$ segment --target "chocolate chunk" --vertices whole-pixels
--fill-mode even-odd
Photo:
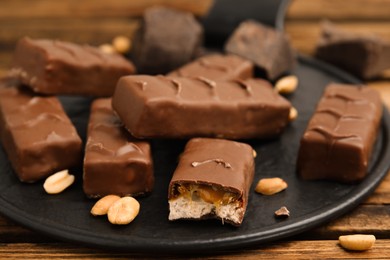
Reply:
[[[321,38],[316,48],[315,55],[317,58],[323,60],[343,69],[363,79],[368,79],[379,75],[384,70],[390,67],[390,43],[385,42],[377,36],[372,34],[357,34],[341,30],[329,22],[324,22],[322,25],[322,33]]]
[[[135,33],[132,50],[132,57],[140,73],[153,74],[165,74],[187,63],[193,59],[202,43],[203,39],[203,30],[201,26],[196,20],[192,14],[164,7],[152,7],[145,11],[139,30]]]
[[[171,180],[169,187],[169,220],[186,219],[196,219],[215,218],[220,219],[224,222],[237,226],[241,225],[244,217],[247,206],[249,190],[254,176],[254,164],[253,149],[247,144],[220,139],[200,138],[194,138],[187,143],[184,153],[180,156],[180,160]]]
[[[91,106],[91,113],[88,128],[88,137],[85,151],[84,168],[83,188],[86,195],[93,198],[101,197],[112,194],[122,196],[133,196],[146,194],[152,191],[154,183],[153,166],[152,162],[150,144],[145,141],[140,141],[130,136],[117,117],[111,107],[111,98],[96,99]]]
[[[378,131],[383,108],[379,94],[373,89],[365,87],[354,87],[353,85],[331,84],[326,88],[313,116],[309,122],[301,141],[298,157],[298,173],[304,180],[316,180],[320,179],[331,180],[348,183],[362,180],[367,175],[367,170],[373,147]]]
[[[130,133],[134,136],[140,138],[176,138],[199,137],[219,137],[236,139],[253,138],[269,138],[278,136],[289,122],[289,113],[291,106],[289,102],[274,91],[270,83],[264,80],[258,79],[223,81],[213,81],[202,77],[192,78],[136,75],[134,76],[127,76],[120,79],[113,97],[113,107]]]
[[[218,80],[245,79],[253,77],[253,64],[249,61],[241,58],[235,55],[210,54],[210,55],[204,56],[168,74],[168,76],[183,77],[204,77],[211,80]]]
[[[58,171],[71,168],[80,164],[82,159],[82,142],[70,120],[65,113],[59,101],[56,97],[50,97],[34,96],[31,91],[18,88],[17,81],[0,83],[0,126],[1,140],[13,168],[19,179],[23,182],[33,182],[46,177]]]
[[[70,95],[111,96],[118,80],[122,76],[132,74],[136,71],[133,64],[117,54],[108,54],[101,51],[97,48],[89,46],[83,46],[71,43],[54,40],[23,38],[18,42],[13,61],[13,75],[18,77],[23,83],[32,89],[35,93],[59,95],[61,94]]]
[[[225,46],[226,52],[235,54],[249,60],[253,61],[258,67],[264,71],[268,79],[273,80],[280,76],[282,74],[292,69],[295,63],[295,56],[288,39],[283,33],[254,21],[248,20],[249,21],[242,22],[229,38]]]

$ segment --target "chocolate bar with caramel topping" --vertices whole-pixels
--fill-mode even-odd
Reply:
[[[270,83],[261,79],[236,80],[224,81],[215,81],[200,77],[192,78],[137,75],[122,77],[119,81],[114,94],[112,104],[114,109],[126,127],[133,136],[140,138],[177,138],[200,137],[218,137],[232,139],[263,138],[269,138],[278,136],[288,124],[291,105],[288,101],[274,91]]]
[[[105,53],[95,47],[89,46],[83,46],[72,43],[55,40],[24,38],[18,41],[13,60],[13,67],[12,71],[13,75],[17,77],[27,86],[37,93],[55,95],[75,95],[98,96],[112,96],[114,89],[119,78],[125,75],[134,74],[135,68],[133,64],[117,54],[111,54]]]
[[[75,129],[68,117],[65,113],[58,98],[52,97],[35,96],[30,90],[18,88],[17,81],[12,80],[0,83],[0,131],[2,144],[17,176],[23,182],[34,182],[50,175],[58,171],[80,165],[82,160],[82,142]]]
[[[89,197],[96,198],[112,194],[123,196],[130,196],[143,195],[151,192],[154,184],[153,166],[152,162],[150,144],[145,141],[135,140],[123,127],[119,119],[114,113],[111,107],[111,98],[96,99],[91,106],[91,113],[88,128],[88,137],[85,152],[84,166],[83,185],[84,192]]]
[[[198,219],[214,218],[221,219],[223,224],[224,222],[237,226],[241,225],[244,217],[248,201],[249,190],[253,180],[255,167],[253,154],[253,150],[250,145],[243,143],[221,139],[201,138],[194,138],[188,142],[183,153],[180,157],[179,163],[170,182],[168,198],[169,200],[169,220],[188,219],[200,220]]]
[[[343,84],[330,84],[325,90],[323,96],[319,102],[315,112],[308,124],[307,128],[301,140],[297,165],[298,174],[305,180],[316,180],[320,179],[337,181],[347,183],[357,182],[363,179],[366,175],[373,148],[377,135],[380,123],[383,108],[379,94],[374,89]]]
[[[253,63],[238,56],[234,55],[211,54],[202,57],[168,74],[167,76],[184,77],[204,77],[208,79],[215,80],[223,80],[242,79],[244,80],[253,77],[253,73],[254,67]]]

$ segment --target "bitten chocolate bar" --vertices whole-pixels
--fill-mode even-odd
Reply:
[[[111,98],[96,99],[91,106],[91,111],[88,128],[88,137],[85,151],[84,166],[83,188],[85,193],[88,197],[95,198],[113,194],[121,196],[134,196],[146,194],[152,191],[154,183],[153,167],[151,155],[150,144],[145,141],[140,141],[130,136],[117,117],[111,107]]]
[[[199,138],[194,138],[187,143],[184,153],[180,156],[180,160],[171,180],[169,187],[169,220],[186,219],[197,219],[216,218],[228,223],[238,226],[242,223],[247,206],[249,190],[253,180],[254,174],[254,164],[253,149],[247,144],[221,139]]]
[[[0,126],[1,140],[13,168],[19,179],[23,182],[33,182],[46,177],[58,171],[66,169],[81,164],[82,158],[82,142],[70,120],[65,113],[59,101],[56,97],[48,97],[34,96],[30,90],[22,90],[17,87],[17,83],[14,80],[12,84],[4,82],[0,83]]]
[[[34,92],[43,94],[64,95],[112,96],[117,82],[120,77],[125,75],[134,74],[135,70],[133,64],[117,54],[108,54],[101,51],[97,48],[89,46],[83,46],[71,43],[54,40],[22,38],[18,43],[14,55],[12,72],[13,76],[17,76],[25,85],[31,88]]]
[[[272,28],[251,20],[249,20],[241,23],[229,38],[226,44],[225,49],[227,53],[235,54],[241,57],[245,58],[254,62],[254,64],[264,71],[268,79],[273,80],[280,76],[284,73],[292,69],[295,63],[295,55],[290,45],[288,38],[282,33]]]
[[[367,170],[373,147],[378,131],[383,108],[379,94],[373,89],[365,87],[359,87],[351,85],[335,84],[330,84],[325,90],[323,96],[319,102],[315,112],[308,124],[307,128],[301,140],[297,166],[298,173],[304,180],[316,180],[320,179],[331,180],[348,183],[362,180],[367,175]]]
[[[247,60],[241,58],[235,55],[209,54],[211,55],[204,56],[168,74],[168,76],[181,77],[204,77],[208,79],[215,80],[223,80],[242,79],[244,80],[253,77],[253,63]]]
[[[121,78],[117,86],[113,99],[113,107],[126,127],[133,136],[141,138],[176,138],[199,137],[217,137],[237,139],[252,138],[268,138],[278,136],[289,122],[289,112],[292,104],[275,92],[269,82],[259,79],[220,81],[213,81],[202,77],[192,78],[167,77],[159,76],[135,75]]]

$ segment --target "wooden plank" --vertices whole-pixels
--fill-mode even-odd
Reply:
[[[172,253],[167,255],[147,255],[132,253],[105,251],[98,249],[86,248],[60,243],[35,244],[27,243],[23,243],[9,244],[5,246],[0,246],[0,255],[5,258],[18,259],[39,259],[43,260],[50,259],[126,259],[156,259],[157,256],[160,259],[203,259],[207,260],[230,259],[244,259],[248,260],[261,259],[353,259],[389,259],[390,255],[390,239],[384,239],[382,240],[377,240],[373,248],[369,250],[361,252],[350,252],[345,250],[338,244],[338,240],[322,240],[312,241],[308,240],[300,241],[286,241],[258,246],[257,249],[249,249],[241,251],[225,251],[208,255],[193,255],[179,256]]]
[[[112,17],[110,18],[119,17],[126,18],[134,16],[140,16],[146,8],[156,5],[162,5],[175,8],[181,10],[191,12],[197,15],[204,15],[208,11],[214,0],[199,0],[195,1],[191,0],[146,0],[140,1],[118,0],[112,0],[108,1],[104,0],[75,0],[60,1],[44,0],[36,0],[32,1],[24,0],[1,0],[0,16],[2,19],[7,18],[57,18],[64,17],[85,18],[89,18],[93,17],[98,18]]]
[[[299,19],[304,20],[312,19],[316,20],[326,18],[333,20],[375,20],[390,20],[390,0],[342,0],[344,1],[336,0],[293,0],[289,7],[287,14],[287,20],[295,20]]]

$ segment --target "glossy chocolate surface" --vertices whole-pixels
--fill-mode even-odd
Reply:
[[[257,66],[264,71],[268,79],[273,80],[290,70],[295,66],[295,55],[290,45],[288,38],[281,32],[257,22],[249,20],[248,21],[242,22],[232,34],[225,45],[225,51],[228,53],[235,54],[251,61]]]
[[[103,96],[112,96],[115,86],[119,78],[125,75],[134,74],[135,70],[133,64],[119,55],[105,53],[95,47],[89,46],[83,46],[72,43],[54,40],[22,38],[18,43],[14,55],[12,73],[35,92],[43,94],[63,95],[61,94],[74,95]]]
[[[196,60],[168,74],[168,76],[181,77],[204,77],[208,79],[215,80],[223,80],[242,79],[244,80],[253,77],[253,63],[238,56],[235,55],[211,54],[199,58]]]
[[[78,166],[81,162],[82,146],[82,142],[70,120],[65,113],[59,101],[56,97],[50,97],[34,96],[30,90],[23,90],[19,88],[17,81],[7,82],[0,83],[0,122],[1,140],[12,166],[18,177],[23,182],[33,182],[48,176],[60,170],[67,169],[71,167]]]
[[[88,128],[88,135],[85,154],[84,164],[83,187],[85,194],[89,197],[95,198],[113,194],[121,196],[131,195],[132,196],[140,195],[151,192],[154,184],[153,165],[150,144],[145,141],[140,141],[135,139],[125,130],[117,117],[111,107],[111,98],[96,99],[91,106],[91,111]]]
[[[219,137],[231,139],[260,138],[269,138],[278,136],[289,122],[290,103],[274,91],[270,83],[264,80],[258,79],[223,81],[213,81],[202,77],[192,78],[185,78],[157,76],[138,75],[122,77],[118,83],[113,99],[113,107],[126,127],[133,136],[141,138],[176,138],[199,137]]]
[[[375,140],[377,135],[383,108],[379,94],[373,89],[365,87],[356,87],[348,85],[338,84],[330,84],[325,90],[323,96],[319,102],[315,112],[308,124],[307,128],[302,138],[299,151],[297,168],[299,174],[303,179],[310,180],[316,180],[320,179],[340,181],[341,182],[354,182],[362,180],[367,174],[369,161]]]
[[[177,185],[184,184],[201,184],[232,193],[238,197],[244,211],[247,205],[248,197],[248,193],[254,177],[254,165],[253,150],[251,146],[247,144],[238,142],[220,139],[202,138],[194,138],[189,141],[186,146],[184,151],[180,157],[180,160],[169,185],[169,191],[168,198],[171,199],[177,195]],[[240,222],[234,224],[240,224],[245,214],[242,214]]]

